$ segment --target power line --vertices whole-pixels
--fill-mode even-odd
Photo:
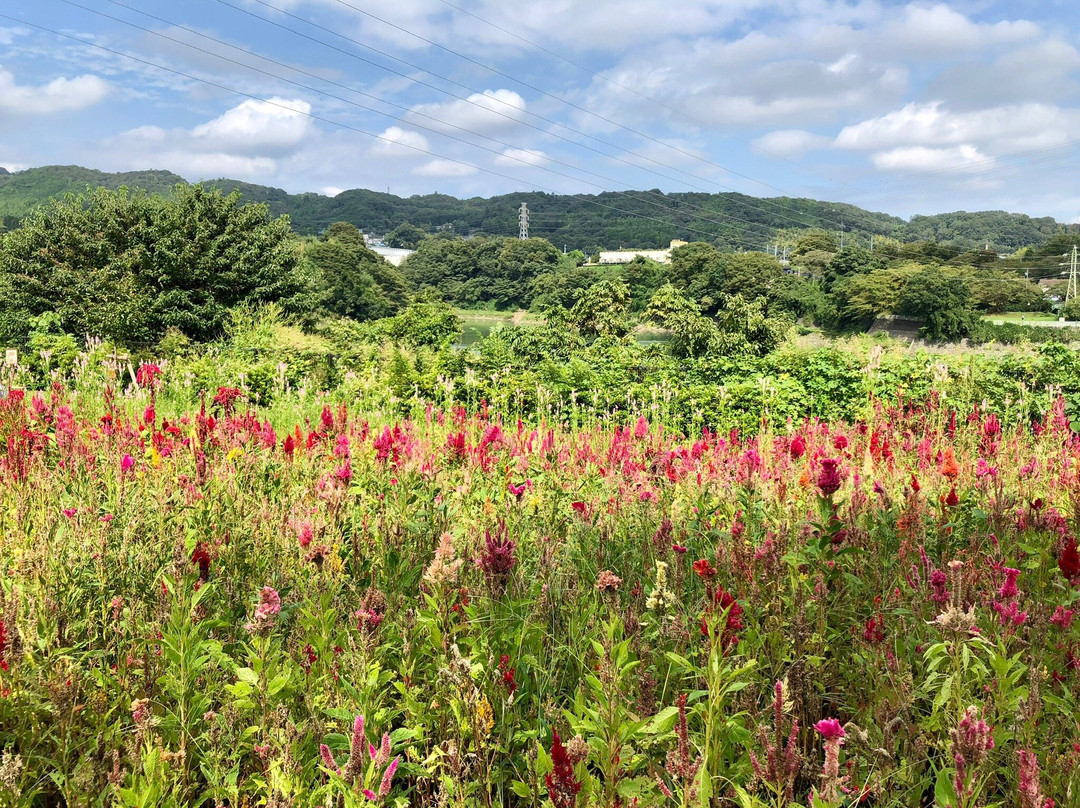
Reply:
[[[716,127],[701,120],[681,109],[666,103],[610,78],[601,73],[568,58],[542,45],[446,0],[438,0],[443,4],[484,24],[508,35],[615,87],[632,94],[657,106],[674,113],[699,126],[705,127],[724,136],[751,146],[769,156],[786,162],[801,170],[823,178],[835,184],[847,184],[838,182],[832,178],[815,171],[791,159],[762,148],[751,141]]]
[[[59,1],[221,60],[362,109],[493,154],[500,157],[568,179],[586,183],[602,190],[608,190],[606,186],[584,180],[513,155],[498,151],[405,119],[298,82],[197,46],[193,44],[69,0]],[[127,5],[117,0],[106,0],[113,4],[215,43],[278,66],[350,91],[407,112],[412,112],[409,108],[380,98],[360,90],[231,44],[217,38]],[[720,211],[714,211],[686,202],[687,207],[748,225],[761,231],[760,235],[765,236],[772,228],[767,224],[748,220]],[[423,113],[415,113],[426,119],[498,144],[509,149],[518,149],[514,144],[491,137]],[[555,158],[548,158],[552,162],[611,183],[621,184],[632,190],[629,184],[573,165]],[[675,208],[631,195],[631,199],[674,213]],[[727,223],[699,216],[700,221],[727,227]],[[651,190],[641,192],[654,197],[659,195]]]
[[[7,14],[0,13],[0,18],[10,20],[64,38],[194,81],[250,99],[350,131],[354,132],[488,174],[516,182],[522,180],[500,172],[440,154],[424,148],[400,142],[372,132],[316,114],[296,109],[288,105],[150,61],[94,42]],[[583,202],[639,219],[655,221],[668,226],[675,226],[672,222],[652,216],[636,213],[597,201],[586,195],[582,195]],[[714,234],[687,227],[682,227],[683,232],[693,232],[712,238]],[[539,190],[554,194],[558,192],[535,183],[527,183]]]
[[[489,113],[493,113],[519,124],[528,126],[547,135],[666,179],[673,179],[633,161],[608,153],[529,123],[517,116],[525,115],[594,142],[660,167],[734,193],[741,193],[734,188],[641,154],[628,150],[581,130],[531,111],[519,108],[500,98],[411,62],[283,9],[278,8],[265,0],[249,0],[275,12],[337,37],[358,47],[442,80],[514,111],[516,116],[505,114],[439,87],[383,65],[264,17],[226,0],[214,0],[220,4],[286,31],[409,81],[470,104]],[[763,204],[804,216],[808,214],[765,198],[749,197]],[[772,214],[806,228],[808,223],[777,214]],[[696,188],[705,194],[710,191],[685,181],[673,180]],[[750,204],[751,209],[762,210],[756,205]],[[687,152],[699,160],[709,161]],[[722,165],[712,164],[727,171]],[[783,195],[781,189],[773,188]]]

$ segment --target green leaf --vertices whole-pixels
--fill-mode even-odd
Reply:
[[[236,673],[237,677],[240,681],[245,682],[255,687],[258,687],[259,678],[255,671],[247,667],[241,667],[236,669]]]
[[[952,780],[952,773],[950,769],[944,768],[938,771],[935,786],[935,799],[941,808],[955,808],[959,804]]]

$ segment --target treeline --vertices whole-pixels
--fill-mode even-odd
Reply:
[[[336,221],[317,236],[295,236],[286,217],[274,217],[266,204],[245,204],[239,194],[183,184],[167,196],[101,189],[42,205],[0,241],[0,341],[42,353],[93,335],[127,347],[206,342],[223,337],[237,310],[271,304],[309,332],[330,319],[381,323],[375,331],[394,338],[399,317],[429,318],[441,336],[454,330],[445,304],[464,308],[531,309],[589,339],[626,336],[634,322],[652,320],[675,334],[670,350],[685,357],[762,355],[781,343],[791,324],[816,325],[833,332],[865,330],[880,315],[901,314],[920,320],[927,339],[951,340],[983,337],[982,313],[1044,310],[1050,305],[1043,290],[1023,277],[1020,258],[1006,262],[978,250],[965,253],[930,242],[907,244],[880,238],[873,251],[844,244],[827,230],[790,231],[789,263],[763,252],[732,252],[699,240],[673,249],[669,265],[639,257],[622,266],[599,266],[582,251],[563,252],[543,238],[459,237],[445,231],[433,237],[403,223],[388,234],[391,241],[413,241],[418,248],[399,269],[369,249],[355,225]],[[1045,249],[1064,249],[1078,237],[1061,233]]]
[[[296,233],[316,236],[337,221],[351,222],[367,233],[386,234],[408,221],[425,234],[505,236],[518,233],[517,210],[524,201],[532,213],[531,233],[549,240],[558,248],[579,249],[590,254],[598,249],[663,247],[673,239],[708,242],[727,250],[791,246],[793,232],[816,228],[844,234],[846,242],[868,248],[871,236],[904,242],[933,241],[961,251],[989,246],[990,251],[1011,253],[1028,246],[1040,246],[1062,229],[1051,217],[1036,218],[1001,211],[965,212],[913,217],[911,222],[851,205],[785,197],[763,199],[735,193],[663,193],[658,190],[614,192],[591,195],[555,195],[538,192],[525,192],[487,198],[459,199],[438,193],[405,198],[364,189],[348,190],[332,198],[313,193],[293,194],[266,186],[224,179],[211,182],[226,194],[238,189],[246,201],[266,204],[272,216],[288,215]],[[0,216],[21,217],[39,204],[65,192],[83,192],[89,187],[138,187],[166,195],[181,179],[164,171],[108,174],[72,166],[50,166],[0,176]]]

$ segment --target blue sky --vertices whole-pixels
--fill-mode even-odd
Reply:
[[[1080,217],[1080,17],[1070,2],[909,3],[749,0],[543,0],[529,4],[492,0],[17,0],[0,6],[0,30],[0,165],[10,168],[73,163],[106,170],[168,168],[192,180],[229,176],[298,191],[328,193],[359,186],[404,195],[433,192],[483,197],[523,189],[581,193],[654,188],[667,192],[736,190],[756,196],[802,196],[846,202],[903,216],[956,210],[1003,209],[1075,222]]]

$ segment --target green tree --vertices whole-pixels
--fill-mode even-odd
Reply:
[[[835,235],[829,231],[818,229],[807,230],[798,240],[791,254],[793,258],[804,256],[809,253],[815,251],[834,253],[839,252],[839,245]]]
[[[40,207],[17,230],[5,235],[0,258],[0,286],[5,292],[0,303],[0,321],[8,339],[26,339],[28,318],[49,311],[58,313],[63,331],[80,336],[91,334],[126,343],[154,342],[171,327],[194,339],[208,339],[220,335],[232,306],[276,301],[295,314],[304,303],[305,277],[298,271],[299,251],[286,217],[271,219],[265,205],[241,205],[238,193],[227,197],[199,186],[177,186],[171,199],[101,189],[79,196],[68,196]]]
[[[151,291],[150,324],[155,338],[172,326],[193,339],[206,340],[222,334],[231,307],[277,302],[287,314],[300,314],[306,301],[305,275],[297,271],[301,253],[298,242],[293,238],[287,217],[271,218],[266,204],[243,204],[237,191],[225,197],[218,189],[209,190],[200,185],[177,185],[170,200],[158,199],[154,205],[153,230],[150,242],[142,246],[152,253],[152,260],[143,266],[140,279]]]
[[[428,234],[424,230],[409,223],[404,222],[385,235],[384,240],[388,247],[416,250],[420,244],[428,238]]]
[[[366,247],[361,232],[351,224],[340,222],[329,227],[323,237],[308,248],[305,254],[317,269],[323,307],[333,313],[359,320],[375,319],[394,315],[408,303],[409,282],[398,269]]]
[[[631,299],[629,286],[621,279],[601,281],[589,288],[570,311],[568,320],[586,338],[625,336],[630,331],[629,314]]]
[[[52,311],[59,317],[59,329],[70,334],[90,334],[121,342],[150,341],[155,336],[151,313],[155,290],[145,283],[154,266],[153,245],[157,230],[155,220],[158,203],[147,195],[120,190],[114,192],[99,190],[78,197],[69,195],[35,209],[18,229],[4,235],[0,259],[0,326],[4,340],[24,343],[30,334],[33,318]],[[160,287],[168,287],[167,275]]]
[[[927,268],[909,278],[897,302],[897,313],[919,318],[924,322],[922,332],[927,338],[937,341],[956,341],[970,334],[976,322],[971,306],[971,289],[960,276],[943,274],[938,268]]]
[[[1069,321],[1080,321],[1080,298],[1075,298],[1062,305],[1058,312],[1058,316],[1063,317]]]

